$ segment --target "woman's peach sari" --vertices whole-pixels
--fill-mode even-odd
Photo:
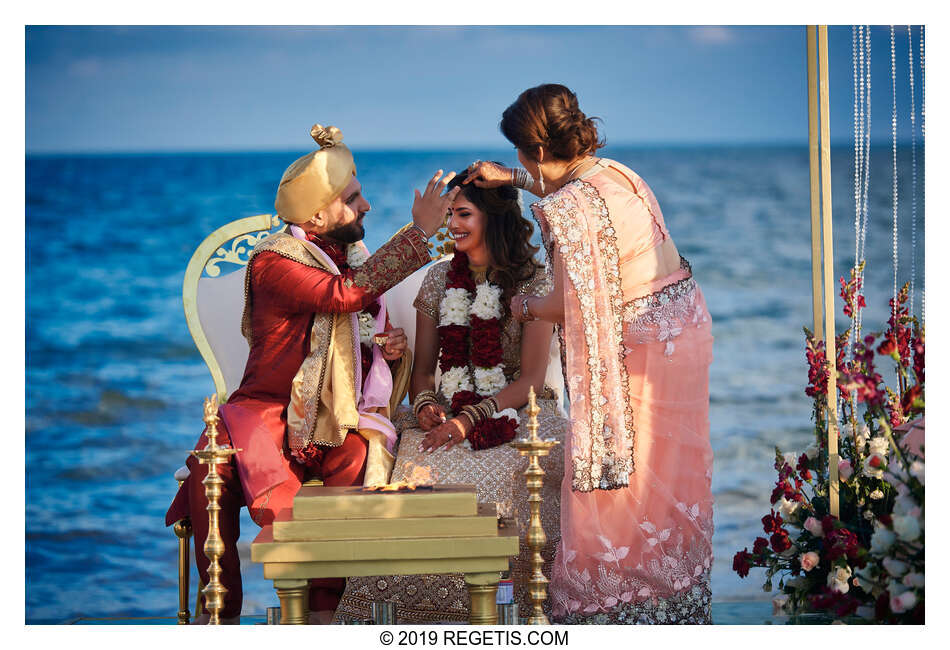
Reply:
[[[553,620],[564,623],[710,622],[709,570],[711,565],[712,512],[708,372],[712,357],[711,323],[703,296],[685,259],[674,273],[655,281],[648,269],[668,236],[658,203],[646,183],[627,167],[605,160],[590,172],[533,205],[550,258],[562,258],[565,316],[563,330],[565,385],[569,388],[572,433],[568,437],[561,503],[562,534],[550,582]],[[628,178],[623,186],[603,170],[608,166]]]

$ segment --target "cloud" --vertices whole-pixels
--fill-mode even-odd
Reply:
[[[702,27],[696,27],[689,30],[689,38],[695,42],[715,45],[733,42],[735,36],[734,31],[726,27],[718,26],[704,26]]]

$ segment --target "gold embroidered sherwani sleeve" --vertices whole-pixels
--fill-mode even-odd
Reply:
[[[427,242],[417,228],[411,228],[411,224],[404,227],[382,246],[358,269],[343,281],[346,288],[356,288],[378,297],[423,266],[431,260],[427,246]]]

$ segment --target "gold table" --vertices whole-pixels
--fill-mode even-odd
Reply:
[[[508,558],[519,553],[518,527],[499,529],[494,506],[478,505],[474,486],[440,486],[409,492],[366,492],[358,487],[302,487],[295,498],[293,509],[281,511],[272,525],[264,527],[251,546],[251,560],[263,564],[264,577],[273,580],[281,605],[281,624],[306,624],[308,617],[308,579],[356,576],[463,573],[471,601],[470,624],[497,624],[495,601],[499,573],[508,568]]]

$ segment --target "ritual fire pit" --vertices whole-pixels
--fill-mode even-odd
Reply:
[[[403,482],[392,483],[370,486],[364,486],[359,490],[362,492],[405,492],[428,491],[433,491],[435,486],[431,484],[424,484],[418,485],[413,483]]]

